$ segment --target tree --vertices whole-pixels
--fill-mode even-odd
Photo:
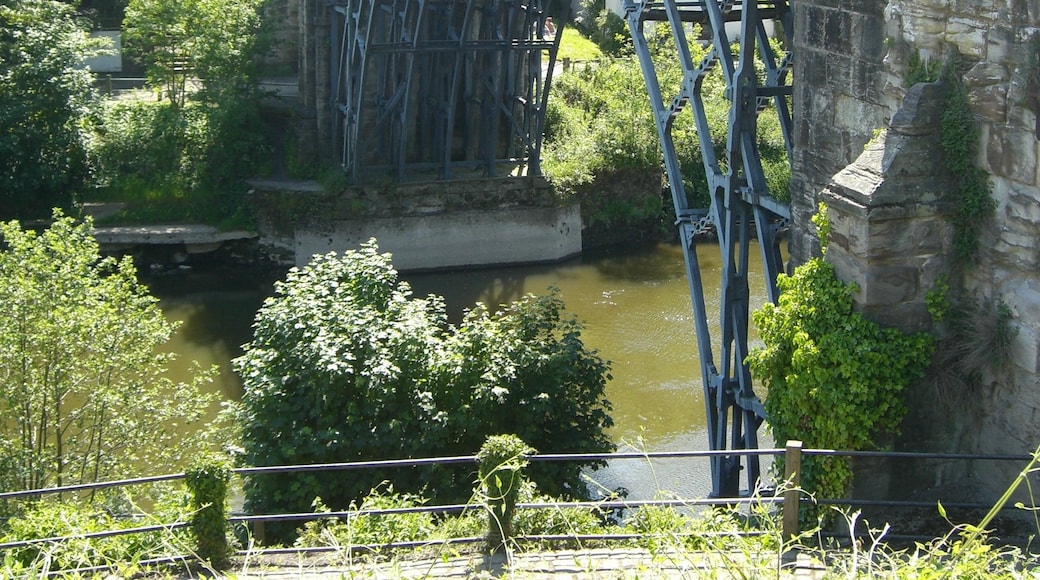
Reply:
[[[0,104],[0,191],[0,218],[38,218],[47,216],[53,206],[71,207],[75,191],[82,186],[89,175],[85,152],[87,116],[93,99],[92,78],[82,61],[100,47],[91,40],[69,3],[48,0],[0,0]]]
[[[128,51],[142,58],[146,64],[149,82],[161,90],[172,103],[182,107],[187,97],[187,80],[194,75],[202,80],[208,101],[219,102],[255,91],[257,78],[255,65],[268,40],[263,32],[262,21],[263,0],[129,0],[124,19],[124,33]]]
[[[610,404],[604,397],[608,364],[580,341],[581,324],[563,314],[560,296],[528,297],[493,315],[481,305],[471,311],[458,329],[447,324],[441,297],[413,298],[407,284],[399,281],[388,254],[380,254],[374,241],[343,255],[316,256],[305,268],[292,270],[256,315],[253,340],[234,364],[244,383],[241,417],[246,461],[254,466],[476,454],[488,435],[513,432],[541,452],[605,452],[614,448],[604,430],[611,425]],[[247,506],[255,512],[306,511],[317,495],[330,507],[343,508],[388,478],[400,493],[422,492],[439,501],[468,500],[476,474],[473,464],[418,470],[331,472],[251,477],[247,484]],[[531,470],[532,479],[544,490],[576,496],[588,494],[579,477],[583,465],[567,463]]]
[[[155,348],[168,340],[176,325],[166,321],[155,300],[137,280],[131,259],[101,258],[89,222],[78,224],[57,212],[52,226],[39,234],[21,229],[17,221],[0,224],[4,252],[0,252],[0,401],[0,489],[32,489],[97,481],[106,478],[131,476],[166,464],[203,446],[203,435],[191,429],[211,400],[197,389],[206,374],[201,372],[193,384],[175,384],[164,375],[169,355],[157,353]]]

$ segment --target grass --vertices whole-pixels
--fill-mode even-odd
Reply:
[[[597,45],[590,40],[581,35],[579,31],[572,27],[565,27],[562,32],[563,36],[561,40],[557,60],[561,61],[566,58],[572,61],[586,61],[595,60],[603,58],[603,54]]]
[[[84,198],[84,202],[119,203],[124,207],[113,214],[96,220],[96,225],[183,224],[201,223],[214,226],[221,230],[250,229],[254,227],[253,220],[240,192],[223,192],[206,189],[193,189],[174,184],[157,185],[140,180],[127,179],[118,185],[94,190]]]

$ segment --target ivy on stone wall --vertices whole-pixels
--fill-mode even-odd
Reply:
[[[964,87],[959,81],[959,63],[954,59],[945,68],[943,76],[945,81],[953,84],[947,95],[940,123],[940,142],[944,155],[943,159],[955,186],[950,195],[954,207],[952,219],[955,227],[954,250],[957,260],[973,264],[979,245],[979,238],[982,227],[993,215],[996,205],[990,193],[988,173],[976,164],[980,134]]]
[[[853,310],[854,285],[845,285],[837,276],[833,265],[819,257],[797,267],[791,276],[781,274],[777,281],[781,294],[776,304],[766,304],[752,315],[765,347],[754,350],[746,359],[752,372],[768,390],[765,405],[774,441],[802,440],[808,447],[853,450],[874,447],[880,438],[895,433],[905,413],[903,390],[923,375],[932,352],[932,338],[924,333],[905,335],[896,329],[882,327]],[[809,456],[803,459],[801,487],[821,498],[845,498],[853,481],[849,457]],[[822,208],[815,218],[824,252],[829,224]]]

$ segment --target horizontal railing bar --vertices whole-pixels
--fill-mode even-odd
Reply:
[[[240,522],[244,523],[262,521],[284,521],[355,517],[361,515],[381,515],[411,513],[444,513],[461,512],[467,509],[479,509],[480,506],[465,504],[451,504],[440,506],[418,506],[398,508],[385,508],[368,510],[364,509],[323,512],[300,512],[284,514],[239,515],[227,518],[231,522]]]
[[[0,493],[0,500],[13,499],[22,497],[58,493],[93,490],[128,485],[160,482],[184,478],[184,473],[170,474],[144,477],[74,485],[58,487]]]
[[[516,507],[520,509],[575,508],[601,508],[605,509],[622,508],[706,506],[745,504],[750,505],[783,503],[783,497],[747,497],[725,498],[682,499],[666,500],[615,500],[593,501],[516,503]]]
[[[0,545],[0,550],[6,550],[12,548],[22,548],[36,544],[54,544],[69,541],[69,539],[96,539],[104,537],[111,537],[117,535],[125,535],[133,533],[146,533],[156,531],[174,530],[188,527],[187,522],[176,522],[172,524],[149,526],[142,526],[138,528],[128,528],[96,532],[82,533],[74,535],[59,535],[48,537],[39,537],[32,539],[23,539],[17,542],[6,542]]]
[[[475,462],[476,456],[470,455],[468,456],[457,456],[411,459],[378,460],[320,464],[314,464],[237,468],[233,469],[234,473],[241,475],[252,475],[270,473],[281,473],[338,470],[345,470],[393,467],[412,467],[426,465],[436,465]]]
[[[642,534],[638,533],[626,534],[576,534],[572,535],[562,534],[554,535],[550,534],[515,536],[510,539],[520,542],[525,541],[569,541],[622,540],[652,538],[699,537],[730,537],[735,535],[747,537],[767,536],[770,532],[760,531],[733,532],[689,532],[670,534]]]
[[[361,544],[349,546],[328,546],[306,547],[296,547],[243,550],[236,551],[236,555],[270,555],[312,553],[324,553],[344,551],[376,551],[385,549],[419,547],[454,544],[475,543],[485,541],[485,537],[477,537],[450,538],[431,540],[392,542],[381,544]]]
[[[715,498],[660,500],[617,500],[562,502],[542,502],[516,503],[516,509],[594,509],[638,508],[650,506],[671,507],[729,505],[742,504],[777,504],[783,501],[783,497],[740,497],[738,498]],[[419,506],[396,508],[366,509],[320,512],[301,512],[282,514],[236,515],[227,518],[231,522],[240,523],[282,521],[300,521],[335,518],[349,518],[364,515],[383,515],[413,513],[451,513],[469,510],[482,510],[483,506],[470,504],[450,504],[441,506]]]
[[[1034,456],[1027,454],[968,454],[946,453],[916,452],[872,451],[848,451],[828,449],[804,449],[800,452],[804,455],[816,455],[862,457],[898,458],[913,459],[947,459],[972,460],[1019,461],[1030,461]]]
[[[102,565],[72,569],[53,570],[42,574],[47,577],[56,576],[67,576],[79,574],[100,572],[110,570],[121,565],[121,563],[103,564]],[[136,566],[141,567],[164,564],[169,564],[194,562],[198,559],[192,555],[178,555],[144,560],[135,562]]]
[[[525,458],[531,461],[555,461],[578,460],[637,459],[675,458],[696,457],[737,456],[764,455],[781,455],[785,453],[785,449],[741,449],[739,450],[709,450],[687,451],[651,452],[589,453],[585,454],[534,454]]]
[[[875,500],[833,499],[819,499],[815,502],[822,505],[840,505],[854,507],[874,507],[878,506],[900,508],[937,508],[937,503],[941,502],[944,508],[961,509],[990,509],[994,505],[990,503],[964,502],[956,502],[948,503],[941,500],[930,501],[897,501]],[[1011,505],[1005,505],[1002,509],[1018,509]],[[805,497],[809,504],[813,501]]]

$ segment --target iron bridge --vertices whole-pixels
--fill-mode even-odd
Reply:
[[[332,0],[331,100],[334,110],[333,133],[345,173],[354,184],[374,179],[405,181],[449,179],[468,176],[539,175],[544,114],[560,37],[545,25],[550,18],[562,24],[569,16],[570,1],[556,0]]]
[[[787,81],[791,65],[790,51],[779,54],[770,43],[766,24],[778,25],[788,37],[792,34],[791,13],[787,0],[625,0],[626,17],[644,77],[661,144],[684,254],[693,306],[711,450],[758,449],[758,429],[766,418],[764,407],[755,393],[745,358],[748,353],[749,296],[749,251],[754,236],[762,254],[768,299],[775,302],[778,294],[776,278],[783,269],[779,238],[790,217],[790,208],[770,195],[758,149],[757,125],[759,115],[767,111],[777,114],[790,161],[792,151],[791,86]],[[674,121],[686,108],[692,113],[706,172],[710,207],[690,208],[672,132]],[[719,357],[715,355],[696,250],[697,235],[712,229],[717,236],[722,265]],[[756,490],[761,474],[758,456],[720,455],[712,457],[712,496],[733,497]],[[647,38],[648,26],[669,26],[674,50],[684,75],[676,95],[663,95]],[[721,160],[716,154],[702,96],[703,80],[717,68],[722,73],[729,107],[725,152]],[[699,62],[692,62],[691,42],[708,48],[707,56]],[[747,486],[741,491],[741,471],[745,472]]]
[[[624,0],[625,14],[645,80],[664,156],[690,286],[712,451],[755,449],[765,413],[744,360],[748,351],[749,293],[749,255],[754,237],[761,252],[769,300],[777,300],[776,277],[783,269],[779,238],[790,217],[789,207],[770,196],[757,146],[757,117],[767,111],[778,115],[787,151],[791,156],[790,52],[777,54],[769,42],[766,23],[777,24],[788,37],[793,32],[788,0]],[[547,99],[561,35],[548,34],[547,19],[563,24],[569,17],[571,1],[556,0],[332,0],[331,99],[334,109],[333,122],[344,171],[353,183],[385,177],[399,181],[538,174]],[[700,143],[711,205],[707,208],[690,207],[677,152],[671,136],[674,121],[685,109],[691,112]],[[697,236],[709,230],[717,236],[723,263],[718,357],[714,348],[696,250]],[[745,493],[757,488],[761,474],[757,456],[721,455],[712,458],[712,496],[733,498],[741,494],[741,470],[746,475]],[[682,67],[683,81],[676,95],[663,96],[646,34],[648,26],[669,26],[673,40],[674,58]],[[717,157],[701,93],[704,79],[716,69],[722,73],[730,106],[725,151]],[[691,42],[708,47],[707,58],[693,63]]]

